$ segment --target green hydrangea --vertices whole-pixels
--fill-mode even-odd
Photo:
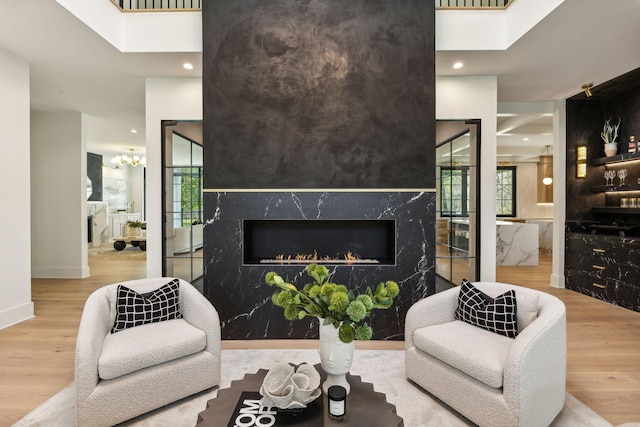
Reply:
[[[310,298],[315,298],[319,297],[321,290],[321,286],[319,285],[314,285],[309,289],[308,294]]]
[[[344,285],[336,285],[336,291],[341,292],[348,293],[348,288]]]
[[[286,319],[292,321],[292,320],[296,320],[298,317],[298,310],[295,304],[292,304],[285,307],[284,308],[284,315]]]
[[[364,325],[358,325],[355,330],[355,339],[358,340],[370,340],[372,337],[373,332],[371,327],[367,324],[362,324]]]
[[[343,292],[334,292],[330,298],[330,309],[334,311],[343,312],[346,310],[350,303],[349,298],[347,294]]]
[[[353,341],[356,337],[356,333],[354,329],[351,325],[343,324],[342,324],[339,329],[338,331],[338,335],[341,341],[345,343],[348,343]]]
[[[335,291],[336,287],[336,285],[332,283],[326,283],[321,286],[321,290],[320,294],[323,296],[329,296]]]
[[[397,283],[393,281],[387,281],[386,284],[387,291],[387,295],[392,298],[395,298],[399,293],[399,287]]]
[[[360,295],[355,299],[360,302],[364,305],[367,310],[371,310],[373,303],[372,299],[368,295],[362,294],[364,295]]]
[[[399,288],[397,283],[393,281],[380,282],[373,292],[368,286],[362,295],[355,294],[344,285],[329,282],[329,270],[323,265],[310,264],[306,269],[307,274],[314,280],[310,283],[305,284],[303,288],[299,290],[294,284],[286,282],[283,278],[274,272],[270,272],[265,275],[265,280],[269,286],[273,286],[277,288],[271,296],[272,302],[275,306],[282,307],[286,319],[291,321],[308,317],[315,317],[324,319],[338,328],[339,337],[342,342],[349,343],[355,339],[362,340],[370,340],[373,334],[372,328],[362,321],[370,316],[373,309],[387,309],[393,304],[393,300],[399,293]]]
[[[293,298],[289,292],[283,291],[279,291],[281,292],[275,292],[272,297],[272,300],[273,304],[279,307],[284,307],[292,303],[293,302]]]
[[[362,302],[356,300],[350,303],[346,310],[346,313],[353,322],[358,322],[365,318],[367,314],[367,310],[365,306]]]

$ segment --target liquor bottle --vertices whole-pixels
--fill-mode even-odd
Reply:
[[[628,151],[629,153],[633,153],[637,151],[637,146],[634,134],[629,137]]]

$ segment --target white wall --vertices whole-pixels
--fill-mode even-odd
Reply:
[[[33,112],[31,118],[31,152],[32,260],[32,277],[57,278],[83,278],[89,276],[87,248],[86,166],[86,145],[85,118],[83,114],[75,112],[65,113],[55,113]]]
[[[480,280],[487,281],[495,281],[496,271],[496,220],[495,209],[496,156],[497,76],[470,76],[466,77],[436,77],[436,119],[481,119],[481,169],[480,173],[481,185],[480,228],[481,232],[480,245]]]
[[[161,276],[162,272],[162,218],[161,191],[162,187],[161,178],[161,120],[202,120],[203,116],[202,105],[202,82],[200,78],[152,78],[146,80],[146,137],[147,177],[147,277]]]
[[[0,282],[0,329],[25,320],[34,316],[34,306],[31,300],[31,280],[30,179],[30,148],[29,111],[30,107],[29,66],[27,62],[5,51],[0,48],[0,114],[5,124],[0,135],[0,156],[4,161],[2,167],[2,178],[0,182],[0,193],[3,199],[0,217],[3,244],[0,245],[0,270],[3,278]]]

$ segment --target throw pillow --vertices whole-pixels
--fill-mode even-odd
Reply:
[[[116,315],[115,322],[110,333],[115,333],[129,328],[149,323],[182,318],[179,308],[179,279],[175,279],[156,290],[145,294],[141,294],[123,285],[118,285],[117,291],[116,308]]]
[[[515,290],[510,290],[494,298],[490,297],[475,287],[468,280],[463,279],[458,298],[458,306],[455,313],[455,318],[490,331],[512,338],[516,337],[518,333],[516,310],[517,312]]]

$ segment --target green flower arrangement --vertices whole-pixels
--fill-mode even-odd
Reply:
[[[306,267],[306,272],[314,281],[306,284],[301,291],[293,284],[287,282],[274,272],[270,272],[265,275],[265,280],[268,285],[277,287],[272,296],[272,304],[283,308],[285,318],[292,321],[310,316],[324,318],[324,325],[331,324],[337,329],[340,340],[345,343],[349,343],[355,340],[369,340],[372,336],[372,329],[365,321],[374,309],[388,309],[399,292],[398,284],[393,281],[380,282],[374,293],[368,286],[364,294],[355,295],[353,291],[347,289],[346,286],[329,282],[329,271],[325,266],[310,264]]]

